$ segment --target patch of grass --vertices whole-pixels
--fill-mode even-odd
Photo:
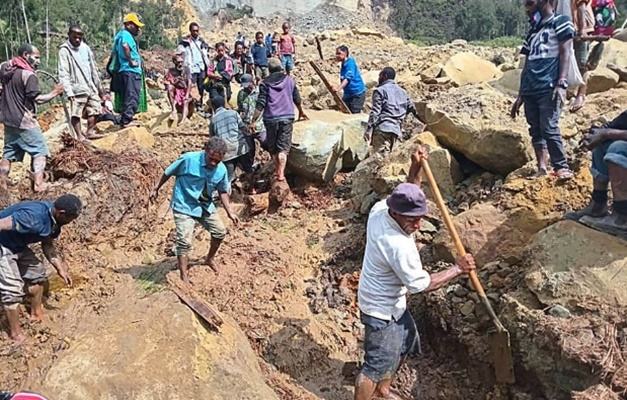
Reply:
[[[169,269],[158,266],[159,267],[155,267],[147,268],[138,275],[135,279],[140,289],[147,294],[155,293],[164,289],[165,287],[165,277]]]
[[[163,98],[164,98],[164,94],[162,90],[161,90],[149,88],[147,90],[149,95],[151,99],[155,100],[159,100]]]
[[[515,48],[522,45],[524,41],[524,39],[520,37],[510,36],[505,36],[499,37],[493,39],[480,41],[473,41],[469,43],[479,46],[496,48],[501,47],[511,48]]]

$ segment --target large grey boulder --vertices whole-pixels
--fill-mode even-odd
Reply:
[[[288,159],[288,169],[298,175],[314,181],[329,182],[341,170],[355,168],[359,162],[365,159],[368,153],[368,144],[362,139],[366,128],[367,114],[361,114],[350,115],[334,111],[308,111],[309,121],[295,122],[292,140],[292,147]]]

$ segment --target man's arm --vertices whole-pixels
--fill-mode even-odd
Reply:
[[[74,97],[74,93],[73,93],[70,74],[69,69],[69,65],[70,61],[68,58],[68,49],[63,48],[59,51],[58,58],[58,71],[59,83],[62,85],[67,97],[70,98]]]
[[[302,120],[307,120],[308,118],[303,109],[302,104],[302,99],[300,95],[299,91],[296,85],[294,85],[293,94],[292,92],[293,100],[293,101],[297,108],[299,112],[299,116],[298,118],[299,120],[304,119]]]
[[[378,124],[383,105],[383,98],[381,94],[375,89],[373,93],[372,100],[372,106],[367,126],[367,132],[372,132],[373,130]]]
[[[13,227],[13,221],[11,216],[9,216],[2,219],[0,219],[0,231],[11,231]]]
[[[68,287],[72,287],[72,280],[68,272],[68,268],[62,258],[57,252],[52,238],[46,238],[41,244],[42,250],[46,258],[53,266],[59,275],[64,281]]]
[[[228,193],[226,192],[218,191],[219,193],[220,199],[223,205],[229,219],[231,219],[234,223],[238,223],[239,222],[239,218],[232,212],[230,204],[230,197]]]
[[[566,80],[568,76],[568,72],[569,70],[571,53],[570,48],[571,50],[573,39],[569,39],[559,43],[559,63],[560,67],[559,76],[559,80]]]
[[[411,163],[410,170],[407,177],[407,182],[420,186],[421,182],[421,171],[422,165],[421,163],[423,159],[428,159],[428,153],[426,149],[422,146],[418,146],[413,150],[411,157]]]

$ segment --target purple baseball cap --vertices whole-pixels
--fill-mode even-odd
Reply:
[[[410,183],[402,183],[396,187],[392,194],[387,198],[386,203],[391,211],[404,216],[412,217],[425,216],[428,212],[425,194],[419,187],[420,186]]]

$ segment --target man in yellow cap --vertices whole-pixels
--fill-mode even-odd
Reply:
[[[111,88],[122,100],[122,109],[120,121],[120,125],[124,127],[130,124],[139,107],[142,85],[142,72],[141,59],[135,37],[139,35],[141,29],[144,25],[139,15],[135,13],[129,13],[124,18],[124,29],[120,30],[115,37],[112,51],[113,57],[117,58],[116,72],[112,81]]]

